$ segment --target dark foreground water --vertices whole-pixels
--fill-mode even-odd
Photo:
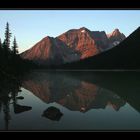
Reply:
[[[8,87],[0,90],[0,130],[140,130],[140,72],[95,72],[89,71],[81,72],[77,71],[77,72],[60,71],[56,72],[54,71],[50,72],[46,71],[33,71],[24,77],[23,80],[16,84],[11,83],[12,87]]]

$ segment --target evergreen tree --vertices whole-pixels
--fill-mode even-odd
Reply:
[[[0,49],[2,49],[2,45],[1,38],[0,39]]]
[[[18,54],[18,48],[17,50],[18,46],[16,41],[16,37],[14,37],[13,46],[12,47],[12,51],[14,55]]]
[[[0,59],[2,56],[1,57],[2,54],[2,47],[1,38],[0,41]]]
[[[3,46],[7,48],[5,48],[7,51],[7,53],[10,49],[10,41],[11,35],[9,27],[9,23],[7,22],[5,30],[5,39],[4,43],[5,41],[5,46]]]
[[[0,41],[0,64],[1,66],[2,58],[2,52],[3,54],[2,50],[2,47],[1,38]]]
[[[2,47],[4,52],[5,60],[8,56],[8,52],[6,44],[6,43],[5,39],[3,43],[2,42]]]

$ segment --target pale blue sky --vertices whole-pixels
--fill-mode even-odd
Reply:
[[[19,51],[21,52],[31,47],[36,43],[46,36],[51,36],[55,37],[66,31],[70,29],[76,28],[85,27],[93,31],[104,31],[108,33],[112,32],[115,28],[119,28],[121,32],[122,32],[127,36],[140,26],[140,10],[0,10],[0,37],[3,41],[5,26],[5,25],[7,21],[9,22],[11,31],[13,33],[12,40],[14,35],[16,36],[19,47]]]

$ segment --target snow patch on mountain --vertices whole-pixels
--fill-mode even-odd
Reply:
[[[86,31],[84,30],[80,31],[83,33]]]

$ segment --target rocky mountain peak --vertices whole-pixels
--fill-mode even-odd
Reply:
[[[121,35],[121,33],[119,29],[117,28],[115,29],[114,30],[114,31],[108,34],[107,33],[108,38],[112,37],[113,36],[117,36]]]
[[[121,35],[121,34],[118,28],[116,28],[112,33],[113,36],[116,36]]]
[[[78,29],[72,29],[60,35],[55,38],[53,37],[47,36],[40,41],[36,44],[30,49],[21,54],[22,58],[32,60],[40,64],[44,64],[51,65],[67,63],[80,60],[83,59],[96,55],[115,46],[121,42],[125,37],[122,33],[120,33],[119,29],[116,28],[112,33],[107,35],[104,31],[91,31],[85,27],[82,27]]]
[[[107,36],[109,40],[112,47],[117,45],[127,37],[122,33],[120,31],[117,27],[114,31],[109,34],[107,34]]]

